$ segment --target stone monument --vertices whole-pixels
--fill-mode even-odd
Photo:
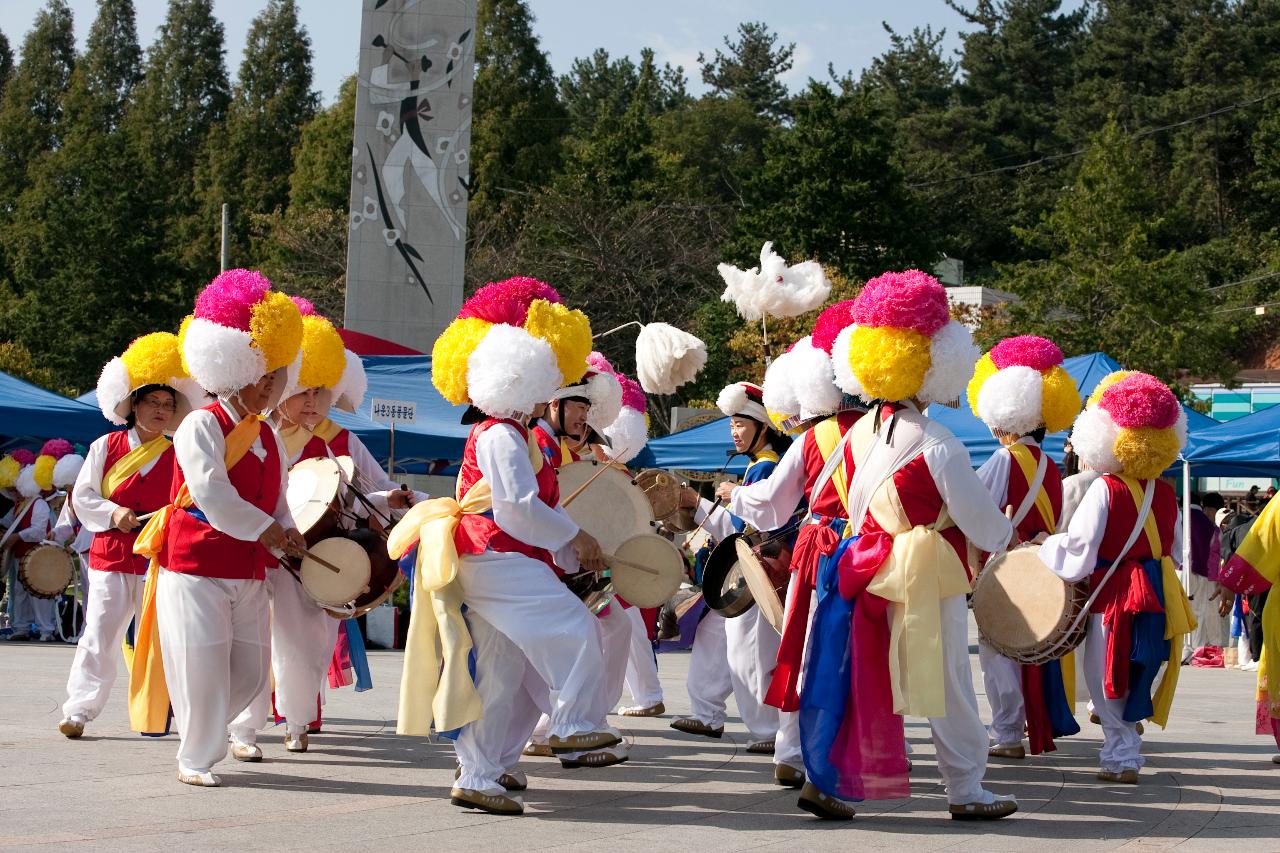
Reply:
[[[476,10],[476,0],[363,0],[350,204],[345,327],[428,352],[435,339],[456,314],[463,299]]]

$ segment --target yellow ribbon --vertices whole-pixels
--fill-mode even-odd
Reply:
[[[866,590],[893,603],[889,658],[894,710],[897,714],[927,717],[945,717],[944,662],[941,640],[941,599],[970,592],[970,581],[953,547],[932,527],[917,526],[895,536],[889,557]]]
[[[100,493],[105,497],[110,498],[118,488],[134,474],[164,453],[171,445],[170,439],[163,434],[149,441],[142,443],[119,459],[104,473],[100,486]]]
[[[298,455],[315,434],[300,424],[289,424],[276,430],[279,435],[285,448],[287,456],[291,460]]]
[[[1272,499],[1266,506],[1232,557],[1242,559],[1274,586],[1280,583],[1280,500]],[[1266,600],[1261,616],[1264,649],[1258,671],[1258,687],[1260,696],[1266,694],[1271,718],[1280,718],[1280,678],[1267,679],[1262,664],[1269,661],[1280,661],[1280,594],[1273,590]]]
[[[172,502],[160,510],[148,520],[140,532],[134,546],[134,553],[148,557],[150,561],[143,596],[143,609],[138,618],[134,653],[131,663],[128,697],[131,729],[145,733],[161,733],[167,730],[169,702],[159,638],[156,608],[156,587],[159,575],[157,559],[164,545],[170,520],[176,508],[187,508],[194,505],[185,481]],[[258,415],[249,415],[239,422],[225,438],[224,462],[228,472],[244,457],[260,434]]]
[[[417,543],[418,548],[413,579],[414,593],[403,663],[397,726],[397,734],[422,736],[430,734],[433,722],[437,731],[450,731],[481,718],[483,708],[469,671],[468,657],[473,645],[462,611],[463,593],[457,580],[460,560],[453,537],[462,515],[483,513],[492,508],[492,489],[482,477],[462,499],[440,498],[421,502],[412,507],[390,532],[387,546],[390,557],[399,560]],[[527,437],[528,456],[536,474],[544,459],[531,433]]]
[[[1020,443],[1015,443],[1008,448],[1011,456],[1017,463],[1029,488],[1034,481],[1039,464],[1028,446]],[[1042,481],[1035,498],[1034,505],[1039,513],[1047,531],[1052,534],[1056,527],[1056,517],[1049,494]]]
[[[832,416],[820,422],[813,427],[814,438],[824,463],[824,465],[843,437],[837,416]],[[834,468],[830,481],[835,489],[842,505],[847,506],[848,484],[843,463]]]

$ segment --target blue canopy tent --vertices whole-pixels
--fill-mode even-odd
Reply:
[[[431,358],[425,355],[406,356],[361,356],[369,383],[365,399],[359,411],[350,414],[333,409],[331,416],[336,423],[356,434],[380,463],[386,465],[391,449],[391,429],[386,425],[370,420],[371,402],[375,398],[415,403],[417,420],[414,424],[398,424],[395,429],[395,466],[397,470],[423,474],[442,459],[450,465],[461,459],[468,430],[460,421],[464,408],[452,406],[440,396],[431,383]],[[96,396],[92,391],[78,398],[80,403],[96,407]],[[90,439],[107,431],[110,427],[98,413],[99,426]]]
[[[1208,429],[1192,430],[1184,456],[1197,476],[1247,476],[1280,477],[1280,407],[1272,407],[1226,423],[1216,423]]]
[[[6,447],[11,444],[38,444],[49,438],[58,437],[86,444],[113,427],[97,408],[96,403],[86,404],[43,389],[0,371],[0,439]]]
[[[727,425],[718,420],[691,429],[653,440],[638,459],[636,465],[666,468],[680,468],[705,471],[717,471],[724,462],[729,444]],[[965,399],[957,410],[935,405],[930,408],[929,415],[949,428],[965,445],[975,466],[981,465],[998,448],[998,443],[984,423],[973,414]],[[1067,359],[1063,366],[1076,382],[1083,395],[1087,396],[1107,374],[1122,368],[1117,362],[1104,353],[1092,353]],[[1189,431],[1193,432],[1219,425],[1217,421],[1187,408]],[[1062,461],[1065,433],[1048,436],[1044,446],[1055,460]],[[724,471],[731,474],[741,474],[746,465],[746,457],[736,457]]]

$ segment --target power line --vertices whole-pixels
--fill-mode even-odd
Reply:
[[[1241,285],[1252,283],[1277,277],[1280,277],[1280,271],[1255,276],[1248,278],[1207,288],[1207,292],[1213,292]]]

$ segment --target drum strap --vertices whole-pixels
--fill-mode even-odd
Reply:
[[[820,495],[843,461],[845,449],[849,441],[852,430],[848,430],[827,456],[810,493],[810,508],[801,525],[802,526],[811,522],[815,515],[813,508],[813,501],[816,496]],[[841,495],[842,503],[847,503],[847,492]]]
[[[1028,487],[1027,493],[1011,519],[1013,527],[1016,529],[1026,517],[1035,504],[1040,494],[1047,468],[1048,460],[1048,453],[1041,452],[1035,473]],[[1019,462],[1018,458],[1014,456],[1014,461]],[[1014,455],[1012,449],[1009,454]]]
[[[35,501],[35,498],[27,498],[16,509],[14,515],[14,521],[8,528],[0,539],[0,550],[1,552],[11,536],[17,529],[22,522],[27,512]]]

